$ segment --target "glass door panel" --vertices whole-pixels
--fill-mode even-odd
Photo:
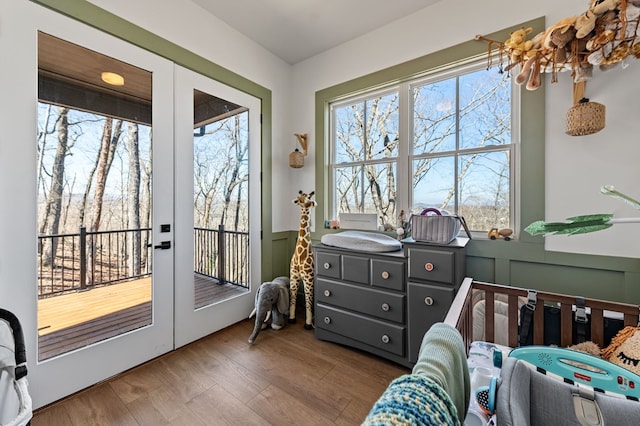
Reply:
[[[38,123],[37,142],[38,234],[38,361],[44,360],[151,324],[152,320],[152,187],[152,113],[152,73],[148,71],[39,31],[38,38]]]
[[[250,113],[246,108],[204,92],[194,89],[194,136],[193,140],[194,160],[193,168],[194,178],[194,293],[194,308],[197,309],[244,294],[249,290],[249,234],[248,230],[249,140],[248,118]]]
[[[259,121],[259,103],[257,99],[183,68],[176,67],[176,230],[176,246],[192,248],[187,252],[176,252],[176,346],[182,345],[247,317],[253,304],[251,283],[260,279],[259,241],[259,223],[255,224],[255,217],[259,218],[259,172],[250,173],[258,167],[260,130]]]

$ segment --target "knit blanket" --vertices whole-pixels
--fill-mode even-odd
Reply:
[[[443,323],[437,323],[432,325],[423,338],[417,362],[411,374],[402,376],[393,381],[374,405],[364,422],[364,426],[379,425],[459,425],[463,423],[469,406],[470,390],[470,380],[465,348],[461,335],[455,328]]]
[[[408,374],[393,380],[386,390],[374,405],[363,424],[367,426],[407,425],[460,425],[455,408],[449,397],[443,389],[428,377],[421,375]]]

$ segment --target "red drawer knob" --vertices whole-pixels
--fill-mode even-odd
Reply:
[[[433,271],[434,267],[434,266],[431,262],[427,262],[429,263],[426,263],[424,267],[425,267],[425,270],[429,272]]]

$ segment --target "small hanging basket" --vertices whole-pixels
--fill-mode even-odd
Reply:
[[[582,136],[596,133],[605,127],[605,106],[599,103],[591,102],[586,98],[582,98],[579,102],[569,109],[567,115],[567,127],[566,134],[573,136]]]
[[[304,165],[304,154],[296,148],[294,151],[289,154],[289,163],[290,167],[295,168],[302,168]]]

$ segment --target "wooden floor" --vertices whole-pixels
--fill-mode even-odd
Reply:
[[[38,359],[41,361],[151,324],[152,319],[151,296],[152,292],[151,277],[70,294],[45,299],[38,301]],[[248,291],[247,289],[231,284],[220,285],[216,280],[195,274],[194,282],[195,288],[194,309],[225,300]]]
[[[304,330],[301,321],[277,331],[268,329],[261,332],[253,346],[246,343],[254,322],[245,320],[239,323],[35,412],[32,425],[80,426],[91,425],[303,425],[359,425],[380,395],[392,379],[410,370],[360,351],[315,339],[312,331]]]

